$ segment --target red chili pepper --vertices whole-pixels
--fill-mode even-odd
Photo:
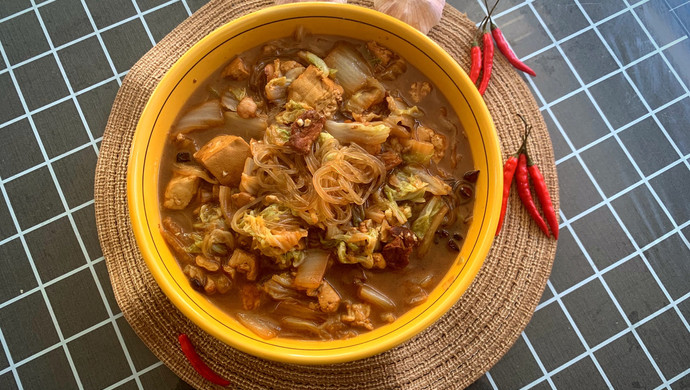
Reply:
[[[476,39],[472,41],[471,52],[471,67],[470,71],[469,76],[474,85],[476,83],[478,78],[481,70],[482,54],[481,49]]]
[[[518,160],[517,156],[522,153],[525,147],[529,130],[523,139],[523,142],[516,153],[508,158],[504,165],[503,171],[504,175],[503,193],[502,206],[497,229],[495,236],[498,236],[503,224],[507,208],[507,203],[509,198],[514,174],[518,164]]]
[[[496,42],[496,45],[500,51],[515,68],[532,76],[536,76],[536,73],[529,67],[521,61],[510,47],[507,42],[501,30],[491,21],[491,32]]]
[[[492,70],[493,64],[494,47],[493,40],[491,34],[485,31],[483,35],[484,56],[483,61],[483,73],[481,82],[479,86],[479,90],[480,96],[484,94],[488,86]]]
[[[220,376],[204,363],[200,356],[196,353],[195,348],[186,334],[180,334],[178,338],[182,351],[196,372],[209,381],[220,386],[227,386],[231,383]]]
[[[525,154],[521,153],[518,160],[518,164],[516,174],[517,187],[519,196],[524,206],[532,218],[547,237],[550,236],[547,225],[546,224],[538,211],[531,194],[529,180],[527,165],[527,158]]]
[[[543,212],[555,239],[558,240],[558,229],[559,229],[557,217],[551,201],[549,193],[545,183],[545,180],[537,165],[532,163],[531,159],[528,158],[528,170]]]
[[[516,168],[518,164],[518,159],[514,156],[510,156],[506,162],[505,162],[503,171],[504,175],[503,190],[503,196],[501,212],[496,233],[495,236],[498,236],[503,224],[507,207],[512,181]]]

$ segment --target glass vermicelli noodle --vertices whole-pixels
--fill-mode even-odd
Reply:
[[[346,339],[393,322],[407,311],[424,302],[457,257],[472,216],[475,174],[469,149],[458,119],[445,99],[419,70],[408,64],[402,56],[376,42],[365,42],[333,36],[313,35],[301,28],[295,36],[271,41],[236,56],[206,80],[192,94],[172,126],[160,167],[161,233],[192,287],[264,340],[279,337],[314,340]]]

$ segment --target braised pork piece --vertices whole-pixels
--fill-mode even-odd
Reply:
[[[161,233],[193,287],[262,338],[284,337],[313,340],[347,339],[392,322],[416,305],[423,303],[456,259],[472,215],[474,180],[472,160],[460,123],[448,103],[422,73],[407,63],[403,57],[376,42],[363,42],[334,36],[310,35],[300,31],[292,37],[270,42],[238,55],[198,86],[171,128],[160,167]]]

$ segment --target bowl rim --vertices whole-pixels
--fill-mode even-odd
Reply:
[[[138,122],[131,147],[127,172],[127,194],[130,217],[137,245],[152,275],[165,294],[182,313],[203,330],[232,347],[259,357],[282,362],[305,364],[326,364],[350,361],[375,355],[402,343],[433,324],[457,302],[475,278],[485,259],[492,242],[498,219],[496,209],[500,204],[501,172],[502,168],[498,138],[488,108],[474,87],[467,96],[467,88],[463,89],[458,84],[472,84],[467,75],[450,55],[435,42],[412,27],[392,17],[364,7],[348,4],[307,2],[267,7],[236,19],[221,26],[197,42],[174,63],[160,81],[149,98]],[[184,298],[180,286],[175,286],[176,281],[165,275],[157,264],[152,248],[153,238],[149,239],[150,220],[139,216],[147,214],[142,208],[143,170],[145,153],[137,153],[144,141],[148,141],[153,133],[153,127],[141,129],[145,118],[159,105],[161,110],[165,103],[160,97],[165,84],[178,79],[185,69],[180,66],[205,53],[204,48],[218,46],[214,44],[224,32],[244,23],[263,19],[273,21],[281,19],[280,15],[286,12],[294,13],[315,8],[329,14],[342,13],[337,19],[348,19],[361,23],[357,16],[377,20],[398,33],[379,26],[374,26],[404,40],[425,46],[430,52],[418,48],[420,52],[434,61],[441,59],[452,67],[453,79],[460,94],[465,98],[479,129],[487,160],[498,160],[498,169],[488,183],[495,191],[487,190],[487,206],[482,217],[482,225],[486,224],[486,228],[481,230],[475,242],[474,261],[467,259],[453,281],[456,287],[451,291],[436,298],[442,302],[429,305],[422,319],[409,326],[399,327],[385,335],[392,335],[377,343],[368,342],[364,348],[356,348],[357,344],[341,347],[347,350],[335,354],[319,355],[293,353],[289,354],[275,350],[277,346],[271,343],[269,348],[259,346],[255,343],[242,343],[219,331],[217,326],[207,326],[206,318],[197,311],[202,307],[190,297]],[[305,348],[305,353],[314,350]]]

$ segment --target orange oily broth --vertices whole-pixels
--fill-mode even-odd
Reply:
[[[367,270],[358,265],[348,265],[331,261],[324,277],[343,298],[338,312],[330,315],[340,315],[346,312],[344,303],[348,301],[353,303],[362,302],[357,296],[357,282],[362,281],[382,292],[395,303],[394,317],[398,317],[414,306],[407,303],[412,294],[410,285],[425,279],[424,289],[429,292],[436,287],[456,259],[458,252],[448,248],[447,244],[454,232],[465,237],[471,218],[473,202],[471,201],[453,210],[459,217],[452,226],[441,226],[451,234],[445,238],[437,235],[434,244],[422,259],[414,250],[411,256],[409,265],[400,270]],[[471,152],[456,114],[450,110],[450,104],[433,85],[430,93],[419,103],[413,103],[408,92],[412,81],[429,81],[421,72],[408,63],[406,72],[393,81],[379,80],[388,91],[399,91],[401,96],[411,105],[417,105],[424,113],[420,123],[444,135],[447,141],[445,156],[437,166],[457,179],[462,179],[463,173],[473,169]],[[232,86],[246,85],[247,81],[233,81],[219,77],[223,68],[216,71],[205,80],[198,80],[198,87],[191,96],[178,116],[177,121],[190,109],[216,96],[214,90],[222,93]],[[291,38],[268,42],[282,48],[290,46],[309,49],[323,58],[337,41],[346,41],[360,46],[366,43],[348,38],[321,35],[306,37],[298,44]],[[159,199],[163,199],[166,186],[172,175],[172,167],[178,152],[184,151],[169,139],[164,148],[159,176]],[[192,231],[195,216],[193,211],[201,205],[195,198],[184,210],[170,210],[160,206],[161,218],[170,217],[187,232]],[[227,294],[204,295],[214,304],[230,314],[244,311],[236,284]],[[222,126],[188,133],[200,147],[218,135],[233,134],[232,129]],[[240,55],[251,69],[260,55],[263,44]],[[259,277],[254,283],[258,284],[273,273],[285,272],[272,265],[262,262]],[[380,316],[387,311],[372,306],[370,318],[375,328],[387,324]],[[260,307],[252,312],[270,315],[278,303],[266,297]],[[304,339],[314,338],[314,335],[283,332],[279,336]],[[350,327],[354,334],[368,331],[361,328]],[[454,168],[450,157],[454,152],[457,158]],[[182,268],[187,263],[178,258],[178,263]],[[271,258],[261,257],[258,259],[270,262]],[[243,279],[244,275],[238,274],[238,279]],[[460,239],[458,247],[464,243]],[[171,133],[176,133],[173,126]]]

